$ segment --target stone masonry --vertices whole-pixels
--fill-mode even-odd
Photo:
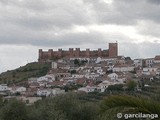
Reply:
[[[103,50],[100,48],[97,50],[93,50],[87,49],[83,51],[80,50],[80,48],[72,49],[74,48],[69,48],[69,50],[65,51],[67,50],[58,49],[58,51],[54,51],[53,49],[49,49],[48,51],[44,51],[41,49],[39,49],[39,56],[38,61],[40,62],[54,59],[67,58],[90,58],[105,57],[117,57],[118,55],[118,43],[109,43],[109,49],[105,50]]]

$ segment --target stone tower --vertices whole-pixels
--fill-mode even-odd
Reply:
[[[109,43],[109,57],[117,57],[118,55],[118,43]]]
[[[39,62],[42,58],[43,60],[43,50],[41,49],[39,49],[39,60],[38,58]]]

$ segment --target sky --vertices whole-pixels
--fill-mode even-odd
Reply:
[[[144,58],[153,57],[156,55],[160,55],[160,36],[159,32],[160,30],[160,17],[159,13],[160,9],[160,0],[0,0],[0,73],[9,70],[17,68],[26,64],[27,63],[37,61],[38,57],[38,49],[42,49],[46,50],[51,49],[57,50],[59,48],[65,49],[72,48],[77,48],[86,49],[84,48],[96,49],[100,48],[104,49],[108,49],[108,43],[117,41],[119,46],[119,55],[130,56],[132,59],[137,58]]]

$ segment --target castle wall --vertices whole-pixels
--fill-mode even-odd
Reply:
[[[70,53],[69,51],[63,51],[62,53],[62,57],[69,58],[71,54]]]
[[[94,57],[97,56],[98,58],[98,51],[90,51],[90,57]]]
[[[109,57],[109,50],[103,50],[102,53],[102,57],[107,57],[105,56]]]
[[[90,49],[86,49],[86,57],[89,58],[90,56]]]
[[[98,57],[101,57],[102,55],[102,51],[99,47],[98,52]]]
[[[100,48],[97,50],[92,51],[89,49],[87,49],[83,51],[80,50],[80,48],[72,49],[74,48],[69,48],[69,50],[67,51],[61,50],[63,49],[58,49],[58,51],[53,51],[53,49],[49,49],[48,51],[44,51],[41,49],[39,49],[39,59],[37,60],[42,61],[51,60],[55,58],[72,58],[76,57],[80,58],[80,57],[84,58],[84,57],[88,58],[97,57],[114,57],[118,56],[118,44],[116,43],[109,43],[109,49],[107,50],[101,50]]]
[[[80,54],[81,57],[86,57],[86,51],[81,51]]]

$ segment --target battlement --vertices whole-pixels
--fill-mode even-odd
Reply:
[[[109,49],[103,50],[100,48],[97,49],[99,50],[91,50],[88,48],[85,50],[81,51],[80,48],[69,48],[69,50],[65,51],[61,49],[58,49],[58,51],[54,51],[53,49],[49,49],[48,51],[44,51],[41,49],[39,49],[39,57],[38,61],[44,61],[51,60],[57,58],[55,59],[66,58],[86,58],[84,57],[89,58],[105,57],[117,57],[118,55],[118,44],[116,43],[109,43]]]

